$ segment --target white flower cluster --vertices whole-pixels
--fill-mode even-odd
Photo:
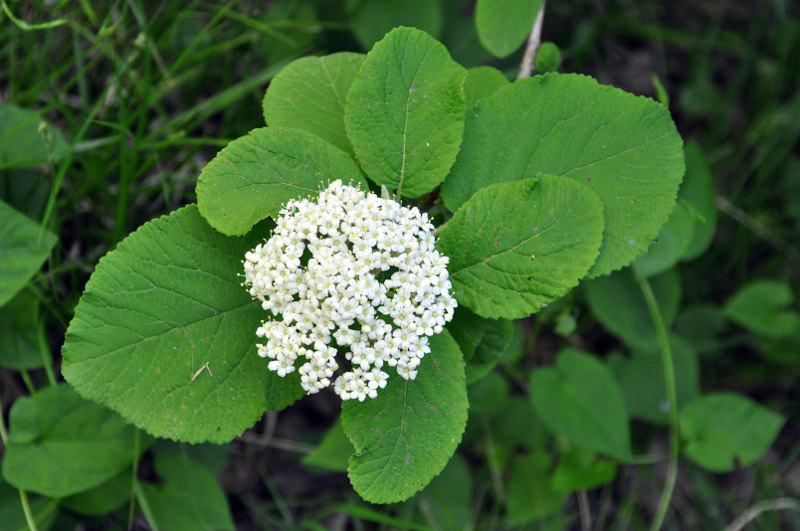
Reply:
[[[428,337],[441,332],[445,323],[452,319],[456,301],[450,294],[451,285],[446,267],[449,259],[435,251],[433,227],[425,213],[346,185],[337,179],[316,200],[291,200],[281,212],[271,237],[246,254],[244,268],[248,290],[275,319],[264,322],[255,332],[267,342],[257,345],[259,355],[270,359],[268,368],[282,376],[295,371],[295,361],[302,356],[306,360],[299,369],[302,387],[311,395],[328,386],[335,375],[334,390],[343,400],[373,398],[387,382],[386,366],[395,368],[397,373],[406,380],[415,378],[422,358],[429,352]],[[336,357],[341,351],[348,362],[341,370]]]

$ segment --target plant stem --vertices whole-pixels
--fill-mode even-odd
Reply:
[[[530,77],[534,67],[536,55],[541,44],[541,34],[546,0],[543,0],[539,11],[536,18],[530,35],[517,79],[521,79]]]
[[[643,295],[647,304],[656,333],[662,360],[666,392],[669,405],[669,459],[666,480],[654,520],[650,528],[653,531],[660,530],[671,501],[672,494],[676,483],[679,446],[679,434],[676,387],[673,359],[665,325],[653,291],[647,279],[642,277],[638,282]]]
[[[32,512],[27,495],[26,491],[22,489],[18,489],[20,496],[21,503],[25,517],[26,521],[30,531],[38,531]]]
[[[134,516],[135,500],[140,497],[140,490],[138,482],[138,459],[140,451],[141,439],[141,432],[138,428],[134,428],[135,432],[134,441],[134,452],[132,464],[132,473],[131,494],[129,506],[128,523],[128,529],[132,529]],[[144,513],[147,517],[147,512]],[[142,498],[144,498],[142,493]]]
[[[752,520],[765,511],[790,510],[800,512],[800,501],[793,498],[780,498],[776,499],[763,501],[756,504],[748,509],[728,526],[724,531],[739,531],[745,527]]]

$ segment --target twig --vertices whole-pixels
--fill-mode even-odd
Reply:
[[[776,499],[763,501],[756,504],[749,508],[731,523],[724,531],[739,531],[744,528],[747,524],[763,512],[781,510],[792,510],[800,512],[800,501],[793,498],[778,498]]]
[[[521,63],[520,70],[517,79],[521,79],[530,77],[534,67],[536,55],[541,45],[541,34],[546,0],[543,0],[533,26],[532,31],[528,39],[526,50]]]

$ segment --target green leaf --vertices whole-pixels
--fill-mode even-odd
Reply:
[[[499,320],[490,320],[486,326],[485,332],[473,355],[468,358],[465,370],[468,385],[478,381],[489,373],[501,359],[503,354],[509,346],[514,336],[513,322],[505,319]]]
[[[415,496],[413,500],[416,504],[416,516],[415,520],[424,522],[432,529],[447,531],[461,531],[469,528],[472,512],[472,481],[467,461],[457,452],[441,473],[421,492]]]
[[[637,97],[613,87],[599,85],[594,79],[580,75],[551,73],[517,81],[481,101],[467,113],[463,142],[457,159],[448,177],[442,185],[442,196],[448,209],[455,211],[481,188],[491,184],[534,177],[542,173],[569,177],[590,187],[600,198],[604,206],[605,226],[600,255],[589,276],[603,275],[627,265],[650,245],[671,212],[684,170],[682,142],[667,109],[650,99]]]
[[[512,453],[520,447],[532,450],[545,450],[549,437],[547,428],[537,414],[531,402],[527,397],[517,396],[509,396],[504,405],[502,415],[494,415],[490,417],[491,429],[497,442]]]
[[[416,197],[431,191],[445,178],[458,152],[464,125],[465,104],[462,89],[465,70],[451,59],[447,49],[424,32],[411,28],[397,28],[374,46],[364,61],[348,95],[345,110],[345,126],[360,165],[370,179],[407,197]]]
[[[56,240],[55,235],[45,229],[40,241],[39,237],[41,230],[40,225],[33,221],[4,202],[0,200],[0,306],[4,305],[20,291],[40,268],[49,255]]]
[[[465,203],[440,231],[438,249],[450,258],[449,270],[455,296],[459,302],[483,317],[512,319],[528,316],[568,292],[589,270],[597,257],[603,230],[603,206],[589,188],[570,180],[546,175],[537,178],[492,185],[480,190]]]
[[[675,327],[679,335],[691,343],[701,356],[711,356],[717,354],[724,348],[720,336],[728,327],[729,322],[725,319],[722,309],[714,304],[706,303],[700,303],[682,308],[681,312],[675,322]]]
[[[203,466],[180,454],[170,454],[155,461],[156,472],[164,481],[162,485],[141,484],[141,488],[155,523],[160,529],[179,531],[216,530],[234,530],[234,525],[224,492],[212,473]]]
[[[59,160],[66,156],[70,149],[63,139],[59,130],[42,119],[41,112],[24,109],[10,103],[0,103],[0,169],[19,167],[28,167],[51,163]]]
[[[551,468],[552,458],[547,453],[536,451],[524,456],[517,457],[514,462],[508,484],[508,504],[506,517],[509,524],[516,525],[535,520],[560,512],[567,499],[569,493],[558,491],[553,487],[552,476],[548,473]]]
[[[332,471],[343,472],[347,470],[350,458],[354,452],[353,446],[343,429],[341,420],[337,420],[326,433],[319,444],[312,453],[307,455],[302,459],[302,463],[307,466],[313,466]]]
[[[130,465],[133,459],[134,428],[108,409],[83,399],[66,384],[43,389],[33,396],[17,400],[11,408],[9,437],[2,465],[3,476],[15,487],[52,497],[62,497],[89,489],[108,480]]]
[[[508,379],[499,373],[491,372],[481,379],[468,387],[468,396],[471,414],[488,414],[503,409],[503,416],[505,416],[505,407],[510,396],[510,385]]]
[[[303,130],[286,128],[259,128],[233,141],[205,166],[198,180],[197,191],[199,212],[212,227],[227,235],[244,235],[258,222],[268,217],[276,217],[284,204],[289,200],[304,196],[314,196],[330,182],[340,179],[345,183],[359,184],[366,189],[366,182],[352,159],[342,151],[316,135]]]
[[[570,443],[577,447],[613,456],[625,460],[631,457],[628,416],[622,392],[609,369],[594,357],[568,347],[559,353],[555,367],[540,368],[534,371],[531,378],[531,397],[537,412],[546,425],[555,433],[568,439]]]
[[[615,376],[625,397],[626,407],[631,418],[636,418],[663,425],[668,424],[669,403],[666,392],[662,359],[658,352],[645,352],[637,351],[629,359],[618,354],[609,357],[608,364]],[[700,394],[699,373],[699,365],[696,353],[692,345],[678,336],[672,335],[670,339],[675,378],[678,407],[679,411]]]
[[[83,396],[104,404],[121,413],[129,421],[156,436],[192,442],[227,442],[252,425],[266,409],[280,410],[304,394],[297,378],[279,378],[256,353],[256,330],[265,313],[240,284],[241,257],[267,234],[269,225],[261,224],[246,238],[227,238],[206,225],[193,204],[142,226],[103,258],[89,281],[68,328],[63,351],[63,375]]]
[[[270,83],[263,101],[264,116],[267,124],[272,127],[283,127],[303,129],[319,136],[345,152],[352,154],[352,148],[346,134],[344,123],[344,112],[345,100],[353,80],[365,56],[361,54],[343,52],[321,57],[304,57],[294,61],[281,70]]]
[[[542,74],[550,72],[555,72],[560,68],[562,61],[562,56],[560,48],[554,42],[543,42],[536,54],[534,70],[535,74]]]
[[[624,269],[609,276],[589,280],[583,284],[589,307],[593,315],[609,331],[618,337],[634,350],[653,351],[657,348],[657,339],[650,314],[640,288],[629,269]],[[676,318],[681,296],[681,281],[676,269],[672,269],[649,280],[659,306],[664,324],[668,328]]]
[[[531,33],[534,22],[542,4],[542,0],[523,1],[515,0],[478,0],[475,13],[475,21],[480,39],[484,47],[498,57],[505,57],[517,50]]]
[[[469,109],[482,100],[494,93],[496,90],[509,84],[509,80],[501,71],[489,66],[479,66],[467,70],[463,88],[465,97],[466,108]]]
[[[440,0],[392,0],[370,1],[349,0],[349,19],[356,37],[363,49],[368,50],[394,28],[398,26],[407,26],[417,28],[426,32],[436,38],[440,35],[443,25],[443,14]],[[353,4],[358,5],[354,10]]]
[[[733,470],[738,464],[744,467],[751,465],[765,453],[774,441],[786,420],[785,417],[759,405],[746,397],[731,393],[714,393],[697,399],[686,406],[680,414],[680,433],[687,441],[685,449],[686,455],[702,467],[717,472],[725,472]]]
[[[790,336],[800,329],[800,314],[784,309],[793,303],[794,297],[791,286],[785,282],[774,280],[761,280],[748,283],[733,295],[726,305],[724,311],[725,316],[734,322],[756,333],[766,337],[775,339]]]
[[[635,259],[632,266],[636,278],[648,278],[662,273],[674,267],[685,254],[693,240],[696,223],[694,213],[684,204],[678,201],[667,221],[662,227],[658,236],[646,252]]]
[[[456,343],[446,330],[430,338],[431,352],[422,360],[416,380],[407,381],[394,374],[377,397],[361,403],[353,400],[343,402],[342,409],[343,428],[352,441],[356,451],[350,461],[349,478],[359,496],[372,503],[390,503],[404,500],[423,488],[444,468],[460,441],[466,424],[468,405],[462,355]]]
[[[478,345],[481,341],[488,325],[490,321],[477,315],[465,306],[458,306],[454,313],[453,319],[447,324],[446,328],[457,342],[465,360],[472,358]]]
[[[696,221],[692,240],[684,254],[682,260],[689,261],[702,255],[712,242],[716,228],[717,212],[712,175],[705,156],[696,141],[690,140],[685,147],[686,174],[678,196],[690,204],[696,215],[702,218]]]
[[[558,491],[570,492],[580,490],[590,489],[609,484],[616,475],[616,463],[610,460],[598,458],[594,452],[584,450],[576,448],[572,448],[562,455],[553,474],[552,481],[553,488]]]
[[[130,500],[132,484],[132,469],[128,468],[105,482],[93,488],[67,497],[61,500],[60,505],[69,510],[80,514],[102,516],[114,511]]]
[[[0,308],[0,367],[17,370],[40,368],[43,364],[42,355],[39,348],[39,335],[40,331],[39,316],[39,302],[33,293],[27,290],[19,292],[9,303]]]

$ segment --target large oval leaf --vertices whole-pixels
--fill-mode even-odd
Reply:
[[[347,401],[342,404],[342,418],[343,428],[353,443],[356,453],[350,460],[349,477],[356,491],[366,500],[373,503],[391,503],[405,500],[428,484],[445,466],[460,442],[466,424],[468,407],[463,359],[457,344],[446,330],[430,338],[431,352],[422,360],[416,380],[406,381],[399,377],[390,378],[387,387],[380,391],[377,398],[363,402]]]
[[[316,135],[300,129],[282,128],[259,128],[231,142],[204,168],[198,179],[197,191],[199,211],[212,227],[227,235],[244,235],[257,223],[265,218],[277,216],[284,203],[297,197],[315,195],[330,182],[338,179],[366,187],[366,182],[352,159],[342,151]]]
[[[22,289],[41,266],[47,258],[56,240],[55,236],[50,232],[45,230],[40,238],[41,226],[4,202],[0,200],[0,307],[9,301],[18,291]]]
[[[627,265],[650,245],[671,212],[684,170],[682,141],[666,108],[652,100],[631,95],[613,87],[602,86],[590,77],[570,74],[548,74],[518,81],[493,93],[468,112],[461,150],[449,176],[442,185],[442,195],[448,208],[454,212],[478,190],[490,184],[534,177],[541,173],[565,176],[588,185],[600,198],[605,208],[605,230],[599,257],[589,276],[603,275]]]
[[[563,436],[577,447],[595,451],[623,459],[630,459],[631,453],[628,416],[622,392],[609,369],[594,357],[574,349],[566,348],[558,355],[556,366],[537,369],[531,375],[531,398],[538,414],[548,427],[555,433]]]
[[[280,379],[257,355],[255,330],[265,314],[257,302],[253,302],[238,278],[244,253],[267,234],[267,226],[263,224],[245,238],[227,238],[208,226],[192,205],[141,226],[101,260],[88,283],[68,329],[63,351],[63,375],[82,395],[110,407],[153,435],[191,442],[227,442],[253,424],[266,409],[282,409],[304,394],[297,378]]]
[[[475,21],[479,37],[484,47],[498,57],[506,57],[518,49],[532,30],[533,25],[542,4],[542,0],[530,0],[526,1],[514,0],[478,0],[475,13]]]
[[[10,412],[10,433],[3,462],[3,476],[16,487],[52,497],[62,497],[89,489],[113,477],[131,464],[135,457],[133,453],[135,428],[127,424],[120,416],[105,408],[82,398],[66,384],[43,389],[31,397],[22,398],[15,402]]]
[[[364,61],[348,95],[345,111],[345,126],[361,167],[370,179],[405,196],[416,197],[432,190],[445,178],[455,159],[461,140],[464,124],[465,103],[462,88],[466,70],[452,60],[446,48],[421,30],[400,27],[394,30],[374,46]]]
[[[361,54],[344,52],[321,57],[305,57],[292,62],[279,72],[271,82],[265,95],[263,103],[264,116],[268,125],[274,127],[289,127],[303,129],[320,136],[343,151],[352,153],[352,148],[346,134],[344,123],[344,109],[346,97],[355,76],[365,56]]]
[[[544,175],[539,178],[492,185],[480,190],[461,207],[440,232],[438,248],[450,258],[449,270],[454,288],[453,293],[457,300],[483,317],[512,319],[528,316],[566,293],[587,273],[597,257],[603,230],[603,208],[598,198],[589,188],[568,179]]]

